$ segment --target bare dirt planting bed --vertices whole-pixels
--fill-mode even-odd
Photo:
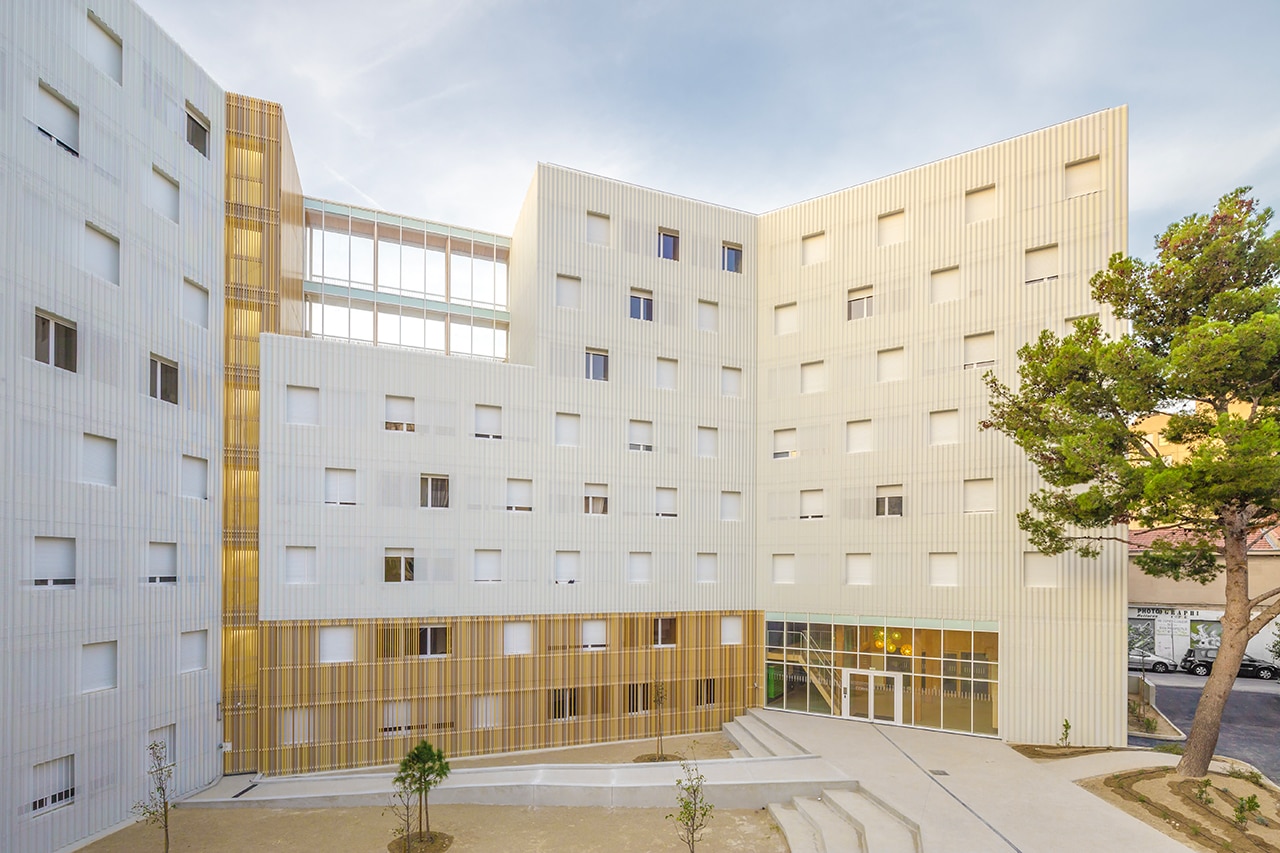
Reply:
[[[1216,773],[1209,774],[1210,786],[1198,797],[1201,784],[1198,780],[1179,777],[1169,768],[1150,768],[1083,780],[1081,786],[1188,846],[1200,851],[1257,851],[1261,853],[1280,853],[1280,800],[1273,788],[1262,782]],[[1258,810],[1246,815],[1245,823],[1236,822],[1236,804],[1250,796],[1257,797]]]
[[[617,851],[686,851],[665,815],[674,809],[674,784],[672,809],[618,809],[575,807],[531,807],[434,804],[431,808],[431,829],[455,837],[448,853],[506,853],[511,850],[538,853],[610,853]],[[293,810],[254,808],[218,809],[179,807],[172,814],[173,853],[242,853],[249,851],[307,851],[311,853],[387,853],[395,818],[376,807]],[[717,810],[702,842],[698,844],[699,853],[786,853],[788,849],[782,834],[764,810]],[[159,853],[163,847],[159,830],[138,823],[83,848],[88,853]]]

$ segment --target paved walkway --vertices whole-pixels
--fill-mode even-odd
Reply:
[[[952,853],[1051,853],[1057,851],[1184,853],[1188,849],[1074,784],[1073,779],[1135,767],[1163,764],[1173,756],[1142,752],[1121,752],[1041,763],[1029,760],[999,741],[905,728],[899,728],[780,712],[762,713],[772,726],[859,780],[871,792],[920,825],[924,851]]]

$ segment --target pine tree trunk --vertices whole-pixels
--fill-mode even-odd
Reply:
[[[1184,753],[1176,769],[1179,775],[1187,777],[1204,777],[1217,745],[1224,710],[1237,676],[1249,637],[1247,630],[1250,614],[1248,584],[1247,531],[1236,515],[1227,519],[1224,553],[1226,597],[1224,613],[1221,622],[1221,643],[1211,671],[1205,683],[1186,743]]]
[[[423,799],[425,814],[425,823],[424,830],[428,839],[430,839],[429,814],[429,803],[428,799],[425,795]]]

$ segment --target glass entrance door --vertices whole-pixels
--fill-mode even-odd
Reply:
[[[863,720],[896,723],[902,723],[902,689],[901,674],[843,669],[842,716]]]

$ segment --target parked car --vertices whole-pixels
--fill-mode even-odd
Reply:
[[[1191,648],[1186,652],[1180,664],[1182,670],[1198,676],[1206,676],[1210,673],[1219,650],[1211,648]],[[1271,680],[1280,676],[1280,669],[1274,664],[1246,655],[1241,660],[1238,676],[1245,677],[1255,677],[1265,680]]]
[[[1158,673],[1164,673],[1178,669],[1178,664],[1173,660],[1142,649],[1130,649],[1129,654],[1128,668],[1132,670],[1140,670]]]

